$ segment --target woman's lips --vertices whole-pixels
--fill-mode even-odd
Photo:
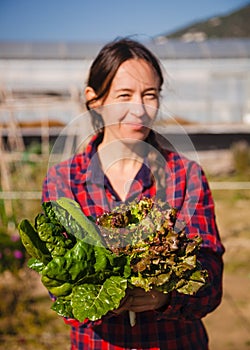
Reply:
[[[128,122],[124,124],[126,125],[132,129],[135,130],[141,130],[145,128],[147,126],[143,125],[145,124]]]

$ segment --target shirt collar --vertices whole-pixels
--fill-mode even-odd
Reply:
[[[75,178],[74,181],[78,183],[81,182],[85,182],[102,185],[107,183],[107,179],[101,167],[100,161],[98,156],[97,149],[103,138],[103,134],[96,134],[90,141],[82,155],[86,160],[86,169],[81,169]],[[152,184],[153,177],[148,164],[147,158],[145,158],[143,163],[135,178],[135,180],[140,182],[143,187],[146,188],[150,187]]]

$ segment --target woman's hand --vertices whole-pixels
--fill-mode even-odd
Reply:
[[[141,312],[151,310],[156,310],[161,308],[169,303],[170,299],[170,294],[165,294],[154,289],[147,292],[143,289],[137,287],[132,289],[128,289],[127,294],[121,303],[118,309],[112,311],[116,314],[119,314],[127,310],[135,312]]]

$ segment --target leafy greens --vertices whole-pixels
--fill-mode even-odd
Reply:
[[[68,198],[59,198],[58,200],[43,203],[44,213],[40,213],[36,216],[34,226],[27,220],[22,220],[18,226],[21,239],[27,251],[33,257],[28,261],[28,266],[40,273],[42,283],[56,298],[51,308],[62,316],[78,319],[81,323],[86,319],[93,321],[99,320],[110,311],[118,308],[126,293],[127,288],[140,287],[148,291],[153,287],[165,293],[175,290],[181,293],[194,294],[207,283],[207,271],[203,269],[197,258],[197,254],[201,241],[200,236],[191,239],[186,236],[183,230],[176,232],[174,228],[176,223],[177,211],[166,203],[160,201],[147,198],[121,205],[109,213],[105,213],[97,218],[95,223],[84,215],[78,203]]]

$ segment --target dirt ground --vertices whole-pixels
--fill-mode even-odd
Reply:
[[[249,296],[250,280],[242,276],[237,276],[225,275],[224,280],[224,297],[222,302],[218,309],[204,319],[210,340],[210,350],[245,350],[250,349],[250,304]]]
[[[224,260],[225,267],[224,272],[224,295],[221,305],[211,314],[204,319],[210,339],[210,350],[245,350],[250,349],[250,296],[249,292],[250,288],[250,236],[249,213],[249,191],[242,194],[242,191],[232,194],[222,192],[218,193],[214,192],[218,225],[223,242],[226,249]]]

